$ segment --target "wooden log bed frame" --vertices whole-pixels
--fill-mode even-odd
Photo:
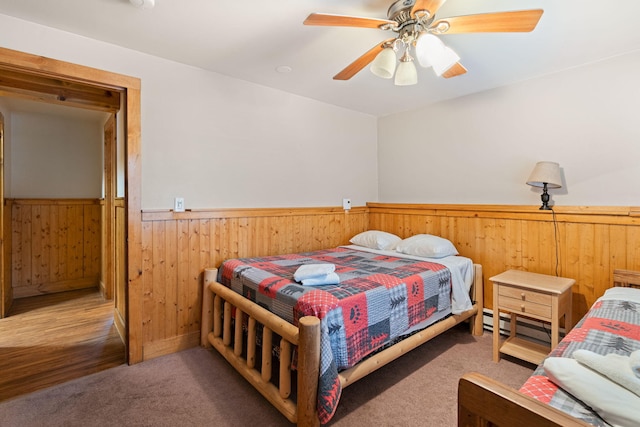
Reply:
[[[201,331],[201,345],[207,348],[212,346],[259,392],[292,423],[302,426],[319,426],[317,412],[317,394],[320,364],[320,319],[309,316],[301,318],[297,327],[217,282],[217,267],[204,270],[203,300]],[[470,292],[473,308],[458,315],[452,315],[365,359],[356,365],[339,373],[342,389],[469,318],[471,334],[483,335],[483,282],[481,265],[474,263],[474,278]],[[282,337],[279,344],[281,353],[278,380],[272,381],[272,364],[271,345],[274,333]],[[262,354],[256,355],[256,323],[263,325]],[[289,363],[291,353],[296,346],[298,353],[298,367],[294,373]],[[244,335],[241,321],[236,321],[232,331],[232,314],[235,310],[235,319],[247,319],[248,331]],[[292,396],[292,374],[297,376],[297,396]],[[256,357],[261,357],[261,370],[256,369]]]
[[[458,395],[458,427],[508,427],[518,425],[530,427],[587,427],[591,425],[547,404],[537,400],[497,381],[478,373],[467,373],[459,380]],[[613,286],[640,288],[640,272],[627,270],[613,270]]]

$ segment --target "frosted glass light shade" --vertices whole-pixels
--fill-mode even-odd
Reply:
[[[424,32],[418,37],[415,48],[417,59],[421,66],[427,68],[432,66],[434,61],[436,61],[445,47],[442,41],[436,36],[432,34]]]
[[[433,60],[432,63],[433,69],[436,75],[440,76],[459,61],[460,57],[451,48],[444,46],[438,57]]]
[[[398,66],[396,74],[394,83],[398,86],[402,86],[413,85],[417,83],[417,71],[413,61],[401,61]]]
[[[371,72],[375,75],[382,78],[388,79],[392,78],[395,71],[397,61],[395,51],[391,48],[384,48],[376,57],[373,62],[370,68]]]

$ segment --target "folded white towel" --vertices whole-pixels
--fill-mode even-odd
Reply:
[[[593,370],[583,365],[573,358],[549,357],[544,362],[544,370],[551,381],[589,406],[595,411],[608,423],[613,426],[628,427],[637,427],[640,423],[640,397]]]
[[[331,273],[335,272],[335,265],[326,263],[324,264],[304,264],[299,267],[294,274],[294,280],[300,282],[306,279],[312,278],[320,276],[325,276]]]
[[[302,285],[307,286],[331,285],[339,284],[340,280],[337,273],[333,272],[322,276],[318,276],[305,279],[302,280]]]
[[[637,378],[640,378],[640,350],[635,350],[637,351],[632,352],[629,357],[630,366],[633,372]]]
[[[612,354],[602,355],[587,350],[581,349],[573,352],[572,357],[582,364],[603,375],[607,378],[639,396],[640,398],[640,378],[637,378],[631,368],[629,356],[625,356],[611,353]]]

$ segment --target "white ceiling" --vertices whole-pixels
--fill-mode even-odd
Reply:
[[[366,68],[349,81],[333,81],[333,76],[373,46],[395,33],[374,29],[303,26],[302,21],[312,12],[384,18],[391,0],[231,0],[157,0],[153,9],[137,9],[127,0],[0,0],[1,13],[129,48],[372,115],[382,116],[556,72],[640,49],[640,34],[636,20],[640,13],[640,0],[617,0],[609,2],[586,0],[448,0],[437,14],[438,18],[479,13],[540,8],[545,11],[536,29],[529,33],[443,35],[443,40],[461,56],[461,62],[468,70],[467,74],[449,79],[437,78],[430,69],[419,69],[419,82],[416,86],[396,87],[392,81],[377,78]],[[277,73],[276,68],[282,65],[292,67],[291,73]]]

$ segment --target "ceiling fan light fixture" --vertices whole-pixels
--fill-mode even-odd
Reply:
[[[458,62],[460,59],[459,55],[449,47],[445,46],[438,57],[432,63],[433,69],[436,75],[440,76]]]
[[[394,84],[397,86],[404,86],[413,85],[417,84],[417,71],[412,57],[408,53],[408,48],[407,50],[400,60],[395,76]]]
[[[382,50],[376,57],[373,62],[370,68],[371,72],[375,75],[382,78],[389,79],[393,77],[396,68],[396,64],[397,60],[395,52],[391,47],[387,47]]]
[[[416,56],[421,66],[426,68],[431,67],[441,54],[445,47],[442,41],[436,36],[430,33],[422,32],[417,39],[415,48],[416,50]]]

